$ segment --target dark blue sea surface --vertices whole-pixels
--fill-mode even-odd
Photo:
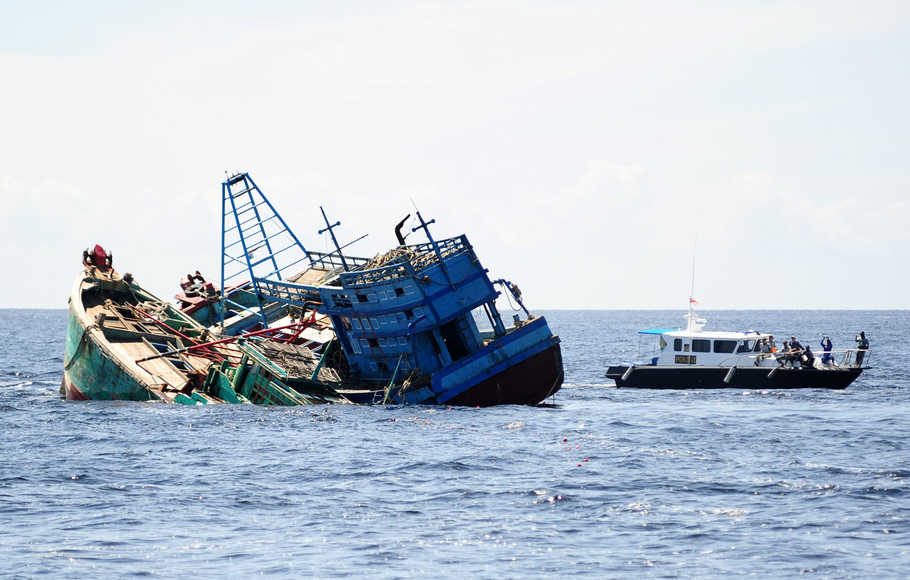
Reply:
[[[681,311],[557,311],[545,313],[563,341],[567,383],[549,407],[502,406],[498,408],[173,406],[150,403],[65,402],[59,398],[66,311],[0,310],[0,577],[10,577],[361,576],[393,577],[650,576],[792,576],[805,573],[828,577],[906,577],[910,568],[910,391],[906,346],[910,317],[907,311],[733,311],[704,313],[713,329],[761,328],[781,336],[793,333],[814,346],[825,332],[843,349],[862,328],[872,341],[872,368],[846,391],[659,391],[615,389],[603,376],[606,365],[635,358],[640,327],[681,325]]]

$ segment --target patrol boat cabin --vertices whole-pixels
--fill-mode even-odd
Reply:
[[[773,357],[761,357],[763,340],[773,340],[773,335],[756,331],[737,332],[725,331],[703,331],[706,320],[691,313],[687,316],[688,324],[686,329],[650,329],[639,331],[640,335],[657,335],[659,352],[651,358],[651,365],[666,365],[736,366],[751,365],[773,367],[778,366]]]

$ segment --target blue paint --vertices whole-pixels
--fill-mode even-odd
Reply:
[[[524,326],[507,332],[495,303],[499,294],[465,235],[437,241],[428,227],[435,222],[416,212],[420,224],[411,231],[424,231],[428,242],[403,246],[380,267],[365,269],[366,260],[343,255],[334,230],[341,222],[331,223],[323,211],[325,227],[318,232],[328,232],[337,251],[318,260],[304,248],[247,173],[226,180],[224,187],[243,247],[243,255],[235,256],[223,240],[223,263],[231,259],[245,263],[260,301],[313,308],[330,317],[348,365],[351,381],[363,385],[400,385],[410,378],[418,381],[401,400],[409,402],[444,402],[463,393],[479,383],[559,343],[543,318],[531,318]],[[329,257],[344,269],[331,285],[309,285],[290,282],[288,271],[296,262],[281,267],[267,242],[283,232],[269,236],[261,226],[255,249],[248,245],[238,210],[230,193],[231,184],[244,183],[243,194],[261,198],[308,257],[312,266],[322,266]],[[485,344],[471,312],[481,307],[493,325],[494,337]],[[275,266],[273,272],[256,271],[256,266],[269,261]],[[505,286],[514,294],[511,283]]]
[[[653,328],[651,329],[638,330],[638,334],[647,335],[661,335],[679,330],[678,328]]]

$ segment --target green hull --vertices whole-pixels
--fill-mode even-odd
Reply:
[[[319,381],[321,361],[307,378],[291,374],[259,350],[255,341],[237,340],[233,356],[241,358],[214,364],[201,357],[183,358],[178,353],[188,350],[186,342],[199,344],[207,335],[206,329],[171,305],[164,303],[129,280],[122,280],[113,271],[101,272],[89,267],[77,279],[70,297],[61,395],[70,400],[158,401],[193,405],[213,403],[250,403],[268,405],[304,405],[331,402],[349,402],[331,387]],[[308,359],[291,347],[283,348],[270,346],[300,365]],[[153,319],[144,309],[148,303],[158,310]]]
[[[61,390],[65,398],[71,400],[111,400],[150,401],[159,400],[159,397],[147,389],[143,383],[116,363],[112,356],[103,349],[91,329],[87,330],[70,305],[67,329],[64,362],[64,375]]]

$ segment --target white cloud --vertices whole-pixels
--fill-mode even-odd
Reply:
[[[269,7],[259,16],[199,5],[161,7],[162,15],[99,25],[96,44],[53,45],[38,26],[32,33],[53,49],[0,51],[0,73],[9,87],[0,94],[0,183],[3,260],[15,259],[25,248],[49,275],[34,291],[0,290],[0,305],[60,305],[83,247],[98,240],[112,246],[120,266],[133,270],[157,292],[169,295],[182,270],[199,267],[214,275],[218,262],[219,182],[225,170],[249,170],[307,244],[321,249],[319,204],[343,223],[343,240],[371,233],[354,251],[369,255],[393,243],[392,227],[416,202],[442,236],[466,231],[488,265],[524,281],[522,287],[538,306],[673,306],[687,290],[692,240],[697,232],[703,285],[715,304],[734,307],[803,305],[802,298],[771,288],[743,288],[736,283],[754,277],[757,263],[764,279],[787,285],[794,246],[811,253],[834,252],[848,260],[868,251],[874,288],[859,303],[851,292],[836,290],[825,306],[907,306],[882,255],[907,256],[906,176],[900,151],[907,149],[908,119],[902,103],[910,89],[887,68],[895,47],[875,43],[894,38],[898,54],[907,46],[903,3],[743,4],[702,8],[683,5],[484,2],[352,7]],[[832,267],[801,269],[814,283],[843,288],[843,274]],[[841,67],[864,71],[863,87],[851,86]],[[84,18],[104,20],[88,6]]]

